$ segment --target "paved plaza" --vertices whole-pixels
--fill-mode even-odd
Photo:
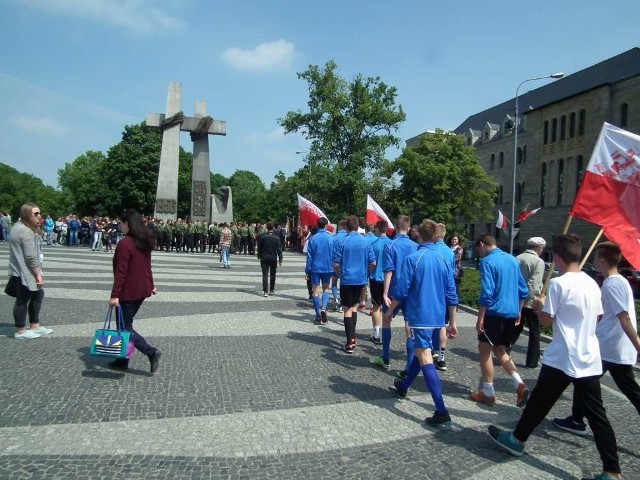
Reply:
[[[372,324],[368,315],[358,315],[358,346],[351,357],[339,350],[345,338],[340,314],[331,311],[328,325],[314,326],[312,304],[308,301],[304,278],[304,256],[286,252],[274,295],[263,299],[257,258],[233,255],[231,270],[223,270],[215,254],[153,254],[154,276],[159,295],[145,301],[135,322],[136,329],[163,352],[159,371],[151,377],[147,358],[136,352],[127,374],[107,369],[107,360],[88,356],[89,340],[104,318],[112,280],[111,253],[56,246],[45,249],[45,296],[42,323],[55,331],[48,337],[20,341],[13,339],[12,299],[2,294],[0,329],[0,479],[317,479],[574,479],[600,472],[601,465],[592,436],[578,437],[555,429],[549,418],[570,413],[570,389],[530,438],[524,456],[516,459],[497,449],[486,432],[489,424],[512,428],[521,414],[505,373],[497,369],[495,384],[498,400],[494,408],[475,404],[468,399],[469,392],[477,387],[479,376],[473,314],[460,313],[460,337],[448,345],[448,372],[440,372],[444,396],[454,422],[451,427],[434,429],[422,422],[434,409],[421,375],[405,400],[397,399],[392,387],[394,371],[382,371],[371,364],[382,348],[369,342]],[[607,375],[602,395],[618,439],[621,463],[627,479],[640,479],[640,418],[629,402],[615,389]],[[394,321],[391,369],[403,367],[404,335],[400,317]],[[538,371],[523,368],[526,340],[524,333],[513,354],[524,380],[533,387]],[[8,268],[8,246],[0,243],[0,268]]]

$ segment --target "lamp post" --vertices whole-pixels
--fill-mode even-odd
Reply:
[[[527,79],[521,82],[516,89],[515,99],[514,144],[513,172],[512,187],[511,225],[510,232],[510,254],[513,254],[514,238],[515,208],[516,194],[515,196],[516,186],[516,169],[517,159],[518,137],[518,101],[519,89],[524,83],[536,80],[549,79],[547,78],[557,79],[562,78],[565,74],[560,72],[544,76]]]

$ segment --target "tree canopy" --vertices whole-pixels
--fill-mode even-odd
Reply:
[[[24,203],[31,202],[35,203],[39,205],[43,214],[49,214],[52,218],[56,218],[60,216],[64,213],[64,194],[49,186],[43,184],[41,180],[30,174],[20,172],[10,166],[0,163],[0,210],[9,212],[13,220],[17,219],[19,210]]]
[[[383,167],[386,148],[399,145],[400,139],[394,135],[405,116],[401,106],[396,105],[396,89],[388,86],[377,77],[364,77],[359,74],[350,83],[336,74],[337,66],[331,59],[322,67],[312,65],[304,72],[298,74],[298,78],[307,81],[309,89],[308,112],[290,111],[278,121],[286,133],[299,132],[312,143],[305,159],[314,179],[321,176],[323,197],[328,200],[328,210],[340,215],[351,213],[364,201],[367,188],[367,174]]]

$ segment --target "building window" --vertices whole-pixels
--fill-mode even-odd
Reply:
[[[551,141],[552,143],[556,142],[557,138],[557,131],[558,123],[557,118],[554,118],[552,121],[551,136]]]
[[[489,139],[489,131],[485,131],[484,138],[485,141],[488,141]]]
[[[504,153],[500,151],[499,156],[498,168],[502,168],[504,165]]]
[[[516,202],[520,202],[521,200],[521,187],[519,183],[516,183],[515,196],[515,200]]]
[[[497,203],[500,204],[504,203],[503,195],[504,193],[504,188],[501,184],[498,188],[498,194]]]
[[[522,163],[526,163],[527,155],[527,149],[526,145],[522,147]]]
[[[577,158],[576,165],[576,177],[577,181],[576,184],[576,192],[579,190],[583,176],[584,176],[584,163],[583,156],[579,155]]]
[[[473,137],[469,136],[467,138],[467,145],[470,146],[472,145],[472,138]]]
[[[516,162],[517,164],[521,164],[522,163],[522,159],[523,153],[522,148],[518,147],[516,150]]]
[[[566,136],[566,116],[563,115],[560,120],[560,141],[565,140]]]
[[[623,128],[627,127],[628,119],[628,105],[629,104],[625,103],[621,105],[620,110],[620,127]]]
[[[543,144],[548,144],[549,125],[549,122],[547,121],[544,122],[543,135]]]
[[[569,138],[574,138],[575,136],[576,122],[576,116],[575,112],[570,113],[569,128]]]
[[[467,230],[468,237],[466,237],[472,241],[475,241],[475,224],[471,223],[473,224],[469,224]]]
[[[490,170],[494,170],[495,166],[495,156],[493,153],[490,158]]]
[[[540,202],[540,206],[543,207],[545,206],[545,202],[546,190],[547,186],[546,183],[547,177],[547,164],[543,162],[541,169],[541,175]]]
[[[585,135],[586,123],[586,112],[583,108],[579,113],[578,136],[583,136]]]
[[[560,159],[558,162],[558,175],[557,202],[557,206],[562,206],[563,199],[564,179],[564,160]]]
[[[485,233],[491,234],[492,233],[491,230],[492,225],[496,226],[495,225],[495,224],[490,223],[486,223],[485,226]]]

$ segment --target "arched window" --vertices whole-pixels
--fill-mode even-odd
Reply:
[[[503,197],[504,191],[504,187],[501,185],[498,187],[497,202],[495,203],[500,204],[504,203],[504,199]]]
[[[546,163],[542,163],[541,170],[541,175],[540,202],[540,206],[543,207],[545,206],[545,202],[547,183],[547,165]]]
[[[620,110],[620,127],[623,128],[627,127],[628,119],[628,105],[629,104],[625,103],[621,105]]]
[[[576,192],[579,190],[582,179],[584,175],[584,162],[583,157],[584,156],[580,155],[577,157],[576,166],[576,180],[577,178],[576,186]]]
[[[547,121],[544,122],[543,133],[543,144],[548,144],[549,132],[549,122]]]
[[[522,163],[526,163],[527,157],[527,149],[526,145],[522,147]]]
[[[517,164],[521,164],[522,163],[523,155],[523,151],[521,147],[518,147],[516,150],[516,162]]]
[[[494,170],[495,166],[495,156],[493,153],[490,158],[490,170]]]
[[[557,132],[558,122],[557,118],[554,118],[552,121],[551,136],[551,143],[556,142],[557,138]]]
[[[504,153],[500,151],[499,156],[498,168],[502,168],[504,165]]]
[[[516,202],[520,202],[521,200],[521,187],[519,183],[516,183],[515,196],[515,200]]]
[[[576,122],[576,116],[575,112],[570,113],[569,128],[569,138],[574,138],[575,136]]]
[[[560,141],[565,140],[566,136],[566,116],[563,115],[560,120]]]
[[[562,206],[563,199],[564,179],[564,160],[561,158],[558,162],[558,175],[557,202],[557,206]]]
[[[583,108],[579,113],[578,135],[581,136],[585,135],[586,125],[586,112]]]

